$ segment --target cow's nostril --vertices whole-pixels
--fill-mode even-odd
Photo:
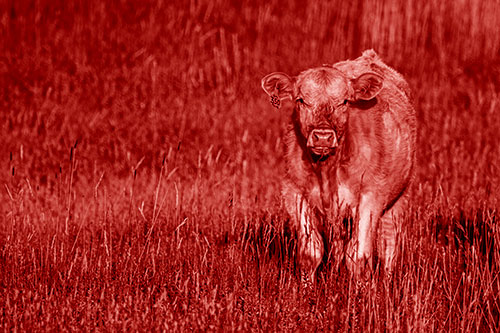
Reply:
[[[334,145],[336,140],[335,139],[335,134],[333,130],[327,129],[314,129],[311,134],[312,142],[314,146],[318,146],[329,147]]]

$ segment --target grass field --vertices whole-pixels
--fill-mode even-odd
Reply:
[[[184,4],[171,1],[13,1],[0,1],[0,208],[0,327],[5,331],[61,330],[136,331],[234,330],[253,331],[311,330],[416,332],[421,331],[500,331],[500,227],[497,220],[500,203],[500,33],[500,4],[496,1],[372,1],[334,2],[193,0]],[[410,208],[402,221],[395,272],[390,279],[376,271],[364,282],[354,280],[332,248],[320,269],[316,285],[302,289],[294,271],[294,237],[285,229],[287,218],[280,200],[280,181],[284,170],[282,137],[290,114],[285,107],[276,112],[259,86],[261,77],[275,70],[295,74],[306,68],[356,57],[366,48],[374,48],[387,63],[401,72],[412,86],[418,118],[418,164]],[[329,227],[327,241],[336,232]]]

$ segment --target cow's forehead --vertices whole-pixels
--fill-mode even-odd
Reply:
[[[297,93],[316,101],[326,99],[343,99],[348,92],[349,86],[349,82],[343,73],[335,69],[326,67],[314,68],[301,73],[298,77],[296,87]]]

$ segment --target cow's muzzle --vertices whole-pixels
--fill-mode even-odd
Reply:
[[[324,156],[334,152],[338,145],[337,135],[333,129],[313,129],[310,134],[307,141],[307,146],[313,154],[320,156]]]

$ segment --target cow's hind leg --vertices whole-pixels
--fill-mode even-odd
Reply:
[[[378,239],[378,253],[383,261],[386,272],[392,271],[394,263],[397,235],[397,224],[407,205],[408,200],[407,195],[402,195],[395,203],[380,219],[380,223]]]

